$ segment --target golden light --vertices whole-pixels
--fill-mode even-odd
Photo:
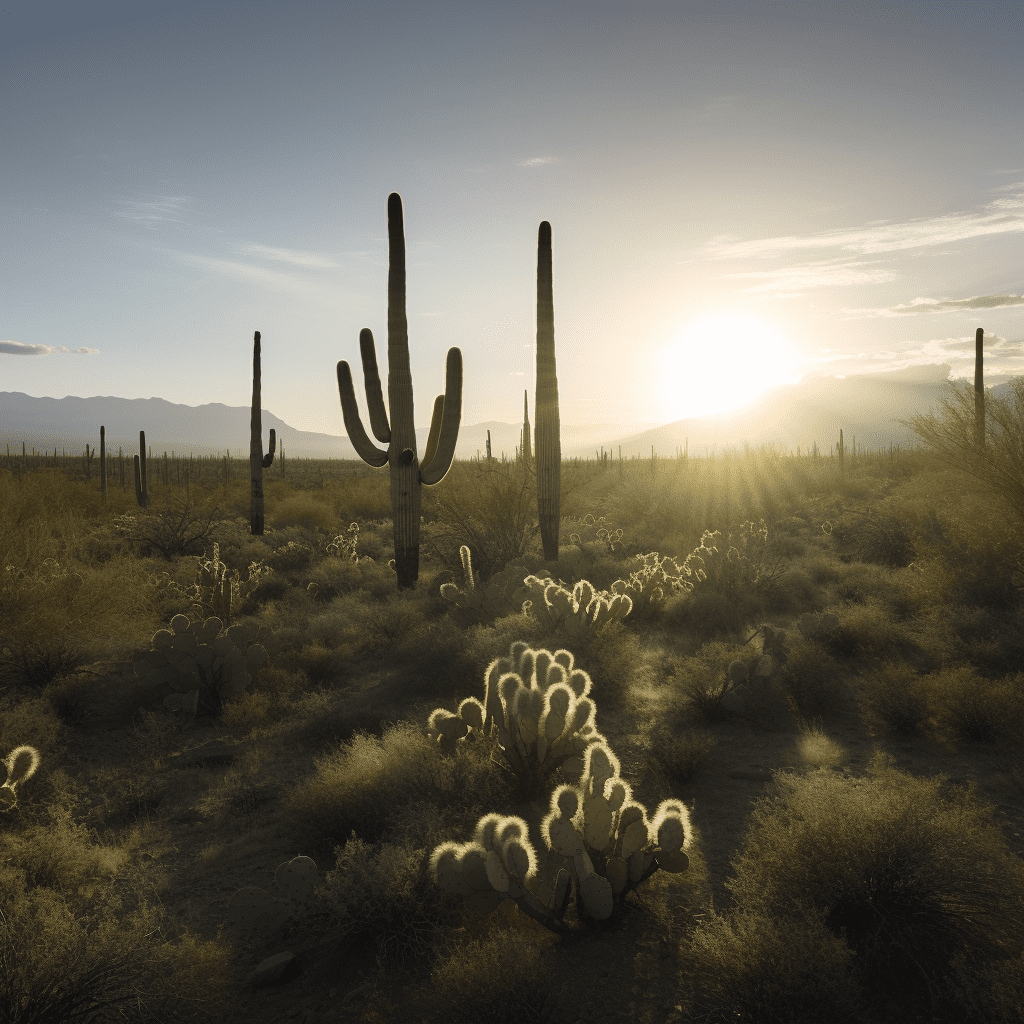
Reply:
[[[767,321],[748,313],[713,313],[689,322],[660,353],[658,390],[663,413],[670,421],[722,412],[742,406],[769,388],[797,380],[796,360],[784,336]]]

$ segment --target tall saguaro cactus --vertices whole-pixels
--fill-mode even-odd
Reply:
[[[524,420],[522,432],[521,453],[522,458],[525,463],[530,463],[532,456],[530,434],[530,427],[528,409],[528,393],[524,389]]]
[[[985,395],[983,379],[983,355],[984,333],[983,328],[977,328],[976,333],[975,378],[974,386],[975,398],[975,441],[978,447],[983,447],[985,442]]]
[[[536,470],[539,522],[545,560],[557,560],[560,518],[560,425],[554,341],[551,230],[550,222],[542,221],[539,228],[537,274],[537,352],[535,414],[536,418]]]
[[[253,383],[251,413],[250,456],[251,488],[250,503],[251,535],[260,536],[264,535],[264,513],[265,509],[263,483],[263,469],[272,466],[276,445],[276,431],[271,427],[269,453],[264,456],[262,444],[261,395],[261,334],[257,330],[254,334],[253,351]]]
[[[135,490],[138,506],[142,508],[148,507],[148,498],[146,452],[145,432],[140,430],[140,455],[134,457]]]
[[[101,425],[100,432],[100,476],[102,501],[107,501],[107,483],[106,462],[105,439],[105,426]]]
[[[394,530],[395,563],[399,589],[414,587],[418,577],[421,486],[439,483],[447,473],[454,457],[461,417],[462,379],[462,354],[458,347],[449,348],[446,362],[445,393],[436,397],[422,465],[417,459],[406,309],[406,261],[402,201],[397,192],[388,196],[389,271],[388,282],[388,405],[385,409],[372,332],[364,328],[360,333],[360,349],[370,426],[377,440],[389,446],[384,451],[376,446],[366,434],[357,408],[351,368],[345,360],[336,364],[339,393],[346,431],[359,456],[372,467],[389,466]]]

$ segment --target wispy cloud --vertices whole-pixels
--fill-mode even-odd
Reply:
[[[183,252],[176,250],[165,249],[164,252],[186,264],[239,282],[253,285],[272,290],[307,296],[322,291],[322,286],[308,282],[297,276],[253,264]]]
[[[763,279],[765,283],[740,289],[740,294],[760,294],[781,297],[799,297],[814,288],[882,283],[895,280],[898,276],[894,271],[877,266],[877,261],[826,260],[769,270],[746,271],[721,275],[728,279]]]
[[[846,309],[843,311],[845,319],[855,319],[865,317],[896,317],[906,315],[942,313],[962,310],[991,309],[1024,305],[1024,295],[1007,294],[1003,295],[974,296],[961,299],[935,299],[924,297],[917,297],[910,302],[891,307],[875,308]]]
[[[323,269],[340,269],[341,265],[329,258],[316,253],[286,249],[257,244],[238,245],[237,251],[268,260],[273,260],[310,268]]]
[[[517,166],[524,167],[534,167],[541,166],[558,162],[558,158],[547,156],[529,158],[518,162]]]
[[[153,230],[161,224],[172,222],[180,223],[185,222],[182,214],[192,202],[191,196],[164,196],[160,195],[148,200],[120,200],[120,210],[115,211],[117,216]]]
[[[806,236],[784,236],[743,241],[727,236],[719,236],[708,241],[703,248],[703,255],[713,259],[725,259],[780,256],[792,252],[815,249],[835,249],[865,255],[950,243],[972,238],[1002,234],[1024,232],[1024,182],[1016,182],[994,190],[1005,194],[994,199],[975,212],[962,212],[898,222],[875,221],[856,228],[839,229]]]
[[[40,344],[26,344],[11,340],[0,340],[0,354],[23,355],[32,356],[49,355],[54,353],[73,354],[99,354],[100,350],[83,346],[76,349],[70,349],[64,346],[52,346]]]

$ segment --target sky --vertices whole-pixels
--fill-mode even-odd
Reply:
[[[521,421],[525,389],[533,422],[537,234],[541,220],[552,223],[556,354],[562,422],[654,425],[729,408],[767,386],[809,375],[850,375],[948,362],[954,377],[973,377],[975,328],[986,331],[986,383],[1024,373],[1024,24],[1018,3],[563,2],[556,0],[334,3],[0,0],[0,389],[40,396],[159,398],[182,404],[250,405],[252,332],[262,331],[262,405],[296,429],[344,434],[334,366],[348,359],[364,411],[358,332],[373,330],[383,376],[387,362],[387,195],[403,197],[408,263],[407,306],[417,425],[426,427],[451,345],[464,354],[463,423]]]

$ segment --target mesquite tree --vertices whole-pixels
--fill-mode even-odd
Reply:
[[[461,417],[462,377],[462,355],[459,348],[449,348],[446,363],[445,393],[436,397],[422,465],[417,459],[406,307],[406,260],[402,203],[397,192],[388,196],[389,271],[388,282],[388,410],[384,403],[372,332],[364,328],[359,335],[369,420],[375,438],[388,446],[385,451],[374,445],[364,430],[356,402],[351,368],[345,360],[336,364],[339,393],[346,431],[359,456],[372,467],[389,466],[394,530],[395,564],[399,589],[414,587],[418,577],[421,486],[439,483],[447,473],[453,460]]]

